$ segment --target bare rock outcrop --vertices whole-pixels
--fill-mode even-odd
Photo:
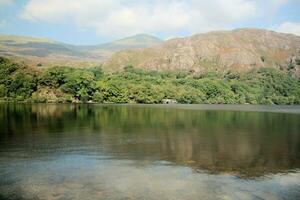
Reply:
[[[104,64],[104,68],[108,71],[114,71],[121,70],[128,65],[149,70],[191,70],[197,72],[230,70],[239,71],[245,71],[261,67],[274,67],[287,69],[291,59],[294,61],[300,58],[300,37],[290,34],[279,33],[272,31],[257,29],[238,29],[230,31],[218,31],[194,35],[189,37],[172,39],[149,48],[139,49],[124,50],[116,53]],[[295,71],[300,71],[297,69],[292,69]],[[296,64],[296,68],[300,68]]]

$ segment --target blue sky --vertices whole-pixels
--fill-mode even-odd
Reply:
[[[97,44],[141,33],[147,33],[165,39],[216,30],[225,30],[237,28],[250,27],[261,28],[300,35],[300,0],[211,0],[207,1],[191,0],[77,0],[0,0],[0,33],[5,34],[23,35],[30,36],[45,37],[63,42],[75,44]]]

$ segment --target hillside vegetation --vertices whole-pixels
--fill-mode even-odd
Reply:
[[[140,69],[136,69],[130,66],[125,67],[122,71],[111,74],[107,74],[103,72],[101,67],[82,68],[84,69],[68,67],[33,68],[23,65],[14,63],[7,59],[0,57],[0,99],[4,100],[13,101],[46,102],[85,102],[108,103],[161,103],[166,99],[172,99],[180,103],[237,104],[300,104],[300,83],[298,79],[292,77],[285,72],[272,68],[262,68],[240,73],[228,71],[223,73],[201,73],[180,71],[174,72],[167,72],[147,71]]]

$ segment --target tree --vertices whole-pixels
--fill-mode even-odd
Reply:
[[[65,67],[52,67],[44,70],[40,78],[39,79],[39,83],[42,85],[48,86],[52,87],[57,88],[64,84],[67,74],[71,72],[72,70],[71,68]]]
[[[8,97],[7,96],[7,90],[5,85],[4,84],[0,84],[0,98]]]
[[[92,72],[85,70],[74,70],[69,73],[65,74],[64,83],[61,87],[62,91],[73,95],[80,100],[87,101],[95,90],[94,81],[94,75]]]
[[[25,100],[30,98],[32,93],[37,90],[37,79],[35,75],[30,74],[26,74],[22,72],[18,72],[13,76],[12,81],[8,87],[8,92],[10,97],[18,98],[18,100]]]

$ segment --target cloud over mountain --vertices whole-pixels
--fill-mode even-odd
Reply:
[[[33,21],[52,23],[73,23],[80,28],[91,28],[96,30],[99,35],[106,36],[125,36],[144,32],[149,33],[159,33],[169,35],[175,35],[183,31],[191,33],[208,31],[212,30],[232,28],[230,24],[253,17],[259,12],[256,2],[251,0],[212,0],[208,1],[186,0],[167,0],[163,1],[159,0],[146,0],[142,1],[132,0],[87,0],[83,1],[79,0],[29,0],[26,5],[21,15],[25,19]]]
[[[290,33],[300,36],[300,23],[290,22],[285,22],[281,24],[277,29],[277,31],[285,33]]]

